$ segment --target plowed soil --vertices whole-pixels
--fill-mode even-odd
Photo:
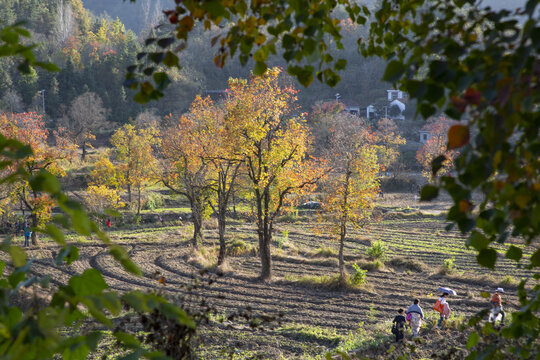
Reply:
[[[490,272],[476,265],[475,254],[465,248],[464,241],[457,233],[445,233],[445,222],[436,218],[413,218],[385,220],[367,229],[352,234],[346,246],[349,263],[362,259],[371,241],[381,239],[389,248],[390,257],[398,256],[420,260],[427,265],[423,272],[388,267],[379,271],[369,271],[367,278],[367,286],[363,289],[337,291],[323,288],[299,286],[290,279],[306,275],[330,275],[336,273],[336,264],[333,260],[314,258],[313,252],[322,245],[337,246],[326,238],[313,234],[314,223],[281,224],[275,238],[283,236],[283,230],[288,231],[288,243],[293,251],[286,246],[281,250],[276,250],[273,262],[274,279],[264,283],[257,280],[260,263],[257,256],[230,257],[226,274],[214,284],[204,289],[204,296],[221,311],[231,312],[251,306],[256,312],[274,315],[283,313],[283,322],[336,329],[339,334],[356,330],[360,321],[367,324],[393,319],[398,308],[405,308],[418,296],[425,310],[430,309],[436,298],[435,290],[441,286],[448,286],[459,294],[449,300],[455,314],[468,316],[486,307],[487,301],[478,294],[483,291],[490,291],[498,284],[477,277],[478,274]],[[181,227],[163,227],[129,231],[111,231],[111,238],[129,250],[131,256],[145,274],[140,279],[127,273],[107,254],[105,247],[97,243],[79,243],[80,259],[71,266],[55,266],[51,255],[59,248],[50,242],[29,250],[29,256],[35,259],[34,268],[35,273],[51,275],[53,283],[62,284],[72,275],[90,267],[100,270],[111,288],[118,291],[156,289],[156,283],[153,276],[158,271],[165,279],[164,292],[174,295],[201,269],[198,264],[188,261],[192,252],[187,239],[188,230]],[[219,331],[207,330],[208,349],[237,348],[239,352],[238,358],[260,357],[265,358],[295,358],[305,354],[319,354],[331,344],[277,330],[266,333],[254,333],[247,329],[227,330],[222,326]],[[250,224],[238,222],[228,228],[230,236],[255,244],[256,229]],[[516,277],[529,275],[501,257],[497,270],[497,277],[510,274]],[[454,276],[437,275],[437,270],[446,258],[454,258],[459,273]],[[509,287],[504,297],[507,310],[513,310],[518,304],[513,288]],[[217,246],[216,229],[205,230],[205,247]],[[215,357],[209,353],[206,358]]]

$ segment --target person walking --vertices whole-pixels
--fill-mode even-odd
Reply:
[[[410,324],[413,336],[413,337],[417,337],[424,317],[423,311],[419,304],[419,299],[415,299],[412,305],[409,306],[406,312],[407,316],[408,319],[410,314]]]
[[[501,293],[505,292],[504,291],[503,288],[498,287],[495,291],[495,292],[492,296],[490,302],[491,307],[490,320],[494,326],[499,313],[502,316],[500,322],[500,326],[504,326],[505,313],[502,306],[502,302]]]
[[[401,341],[404,337],[404,330],[406,321],[405,316],[403,316],[404,310],[403,312],[403,308],[398,310],[398,315],[395,317],[393,321],[392,332],[396,337],[396,342],[397,342]]]
[[[29,227],[25,227],[24,232],[24,239],[25,237],[24,243],[24,247],[29,247],[29,243],[32,233],[32,232]]]
[[[106,226],[108,230],[110,230],[112,223],[111,225],[111,221],[112,220],[108,219],[106,221]]]
[[[445,292],[441,296],[437,301],[434,306],[433,308],[440,313],[440,318],[436,327],[436,329],[440,329],[441,325],[446,318],[447,320],[450,315],[450,308],[447,302],[447,298],[449,294]]]

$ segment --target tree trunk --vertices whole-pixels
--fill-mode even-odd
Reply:
[[[82,148],[81,161],[83,161],[84,163],[86,156],[87,152],[86,147],[87,149],[86,142],[85,140],[82,144]]]
[[[129,184],[128,182],[127,186],[128,198],[128,202],[130,205],[131,208],[132,198],[131,184]]]
[[[195,249],[198,249],[199,244],[202,244],[203,239],[202,232],[202,217],[199,213],[199,215],[192,214],[194,227],[193,238],[193,245]]]
[[[219,239],[220,247],[217,265],[222,265],[225,259],[226,253],[225,232],[225,212],[220,212],[219,214],[218,212],[218,217]]]
[[[344,245],[346,234],[346,223],[341,225],[341,231],[340,235],[339,254],[339,270],[340,276],[339,281],[342,285],[346,284],[347,277],[347,273],[345,269],[344,254]]]
[[[141,207],[141,186],[138,186],[138,200],[137,215],[140,215]]]
[[[272,238],[271,230],[271,224],[269,224],[269,213],[270,199],[269,192],[265,190],[264,199],[257,199],[258,217],[259,250],[261,261],[261,273],[260,277],[262,281],[270,280],[272,276],[272,266],[270,246]]]
[[[31,238],[32,245],[37,245],[38,243],[38,237],[36,229],[37,229],[38,225],[38,219],[37,214],[33,213],[32,213],[31,217],[32,221],[32,226],[33,228]]]

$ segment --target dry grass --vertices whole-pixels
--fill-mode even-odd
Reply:
[[[256,247],[251,244],[240,239],[233,239],[227,246],[226,252],[228,256],[254,256],[258,253]]]
[[[313,257],[326,258],[335,257],[337,256],[337,252],[334,248],[327,246],[323,246],[319,248],[312,251],[310,255]]]
[[[386,264],[391,267],[396,271],[406,271],[421,272],[425,272],[428,270],[428,266],[422,262],[418,260],[404,257],[394,257],[389,260]]]

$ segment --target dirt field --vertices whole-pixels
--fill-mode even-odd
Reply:
[[[227,330],[222,326],[204,331],[207,344],[201,356],[209,359],[218,358],[219,349],[235,349],[234,358],[293,358],[315,356],[338,344],[339,336],[357,330],[360,322],[373,325],[393,318],[398,308],[405,308],[418,296],[425,310],[429,310],[436,299],[435,290],[442,285],[453,288],[459,294],[449,300],[455,316],[470,315],[486,307],[486,300],[479,295],[483,291],[491,291],[508,274],[516,279],[529,274],[501,257],[495,275],[488,278],[482,278],[488,271],[477,266],[473,253],[465,248],[463,238],[456,232],[447,233],[444,229],[445,221],[439,218],[406,211],[396,214],[387,215],[387,219],[352,234],[346,246],[348,264],[365,259],[365,252],[373,240],[381,239],[387,245],[390,259],[398,257],[421,260],[426,266],[421,272],[387,265],[384,269],[369,272],[365,289],[338,291],[324,288],[300,286],[293,280],[306,275],[333,275],[337,270],[336,259],[313,256],[321,246],[337,246],[326,238],[314,234],[315,221],[311,217],[295,223],[279,223],[275,238],[288,238],[284,245],[274,247],[274,278],[271,283],[258,282],[259,258],[253,255],[229,258],[226,274],[215,284],[204,289],[204,296],[222,312],[228,313],[251,306],[256,312],[274,315],[283,314],[283,322],[280,329],[258,334],[241,328]],[[201,266],[189,260],[193,253],[188,244],[189,225],[171,227],[151,227],[135,230],[111,231],[111,237],[129,250],[131,256],[144,272],[144,277],[138,278],[124,272],[104,250],[103,246],[92,243],[80,243],[80,260],[69,267],[53,265],[52,252],[58,250],[54,244],[46,243],[29,251],[29,256],[35,259],[34,272],[51,275],[53,283],[60,284],[73,274],[90,267],[99,268],[112,289],[120,291],[137,289],[148,290],[156,288],[157,283],[152,277],[157,271],[165,277],[164,291],[173,295],[197,273]],[[253,225],[233,220],[228,229],[230,238],[255,243],[255,230]],[[444,260],[454,258],[458,273],[450,277],[436,273]],[[517,306],[514,288],[506,284],[506,308],[510,311]],[[206,229],[204,248],[211,248],[217,246],[217,230]],[[320,329],[321,335],[306,334],[305,329]],[[332,334],[337,334],[333,341]]]

